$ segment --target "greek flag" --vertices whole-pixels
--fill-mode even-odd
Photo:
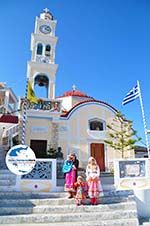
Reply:
[[[138,85],[137,85],[131,89],[127,94],[123,100],[122,105],[128,104],[129,103],[133,101],[138,97],[139,97],[140,94]]]

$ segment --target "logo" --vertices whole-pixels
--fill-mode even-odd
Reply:
[[[6,164],[9,170],[13,173],[17,175],[24,175],[30,173],[34,167],[36,162],[36,157],[32,149],[29,147],[25,145],[15,145],[17,146],[13,146],[8,152],[6,156]]]

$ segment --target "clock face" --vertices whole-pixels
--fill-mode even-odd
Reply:
[[[47,34],[51,32],[51,30],[50,26],[46,25],[41,25],[39,28],[39,29],[42,33]]]

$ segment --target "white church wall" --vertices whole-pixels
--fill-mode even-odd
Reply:
[[[87,104],[87,105],[78,107],[78,109],[72,113],[70,117],[66,120],[62,120],[61,125],[63,121],[63,125],[59,126],[62,127],[60,126],[64,126],[65,121],[66,123],[66,127],[69,131],[69,135],[64,137],[63,141],[61,140],[62,147],[63,146],[67,146],[66,144],[67,142],[69,147],[72,151],[74,148],[75,146],[78,151],[78,156],[80,160],[80,164],[84,166],[86,165],[87,161],[91,154],[89,149],[91,149],[89,147],[91,143],[104,143],[104,139],[106,139],[106,130],[104,131],[90,131],[89,126],[89,120],[93,118],[98,118],[103,120],[107,122],[107,121],[115,115],[109,109],[105,109],[105,108],[106,107],[95,104],[89,105],[91,104]],[[106,161],[109,161],[109,152],[108,150]],[[115,156],[110,156],[112,158]],[[108,165],[108,163],[105,164]]]
[[[72,107],[72,100],[71,96],[66,96],[68,97],[58,98],[57,99],[62,101],[61,106],[62,104],[62,109],[65,110],[69,111]]]

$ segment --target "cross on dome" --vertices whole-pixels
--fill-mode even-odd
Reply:
[[[76,89],[76,85],[74,83],[72,86],[72,90],[75,91]]]
[[[49,13],[50,12],[48,8],[46,8],[43,10],[45,13]]]

